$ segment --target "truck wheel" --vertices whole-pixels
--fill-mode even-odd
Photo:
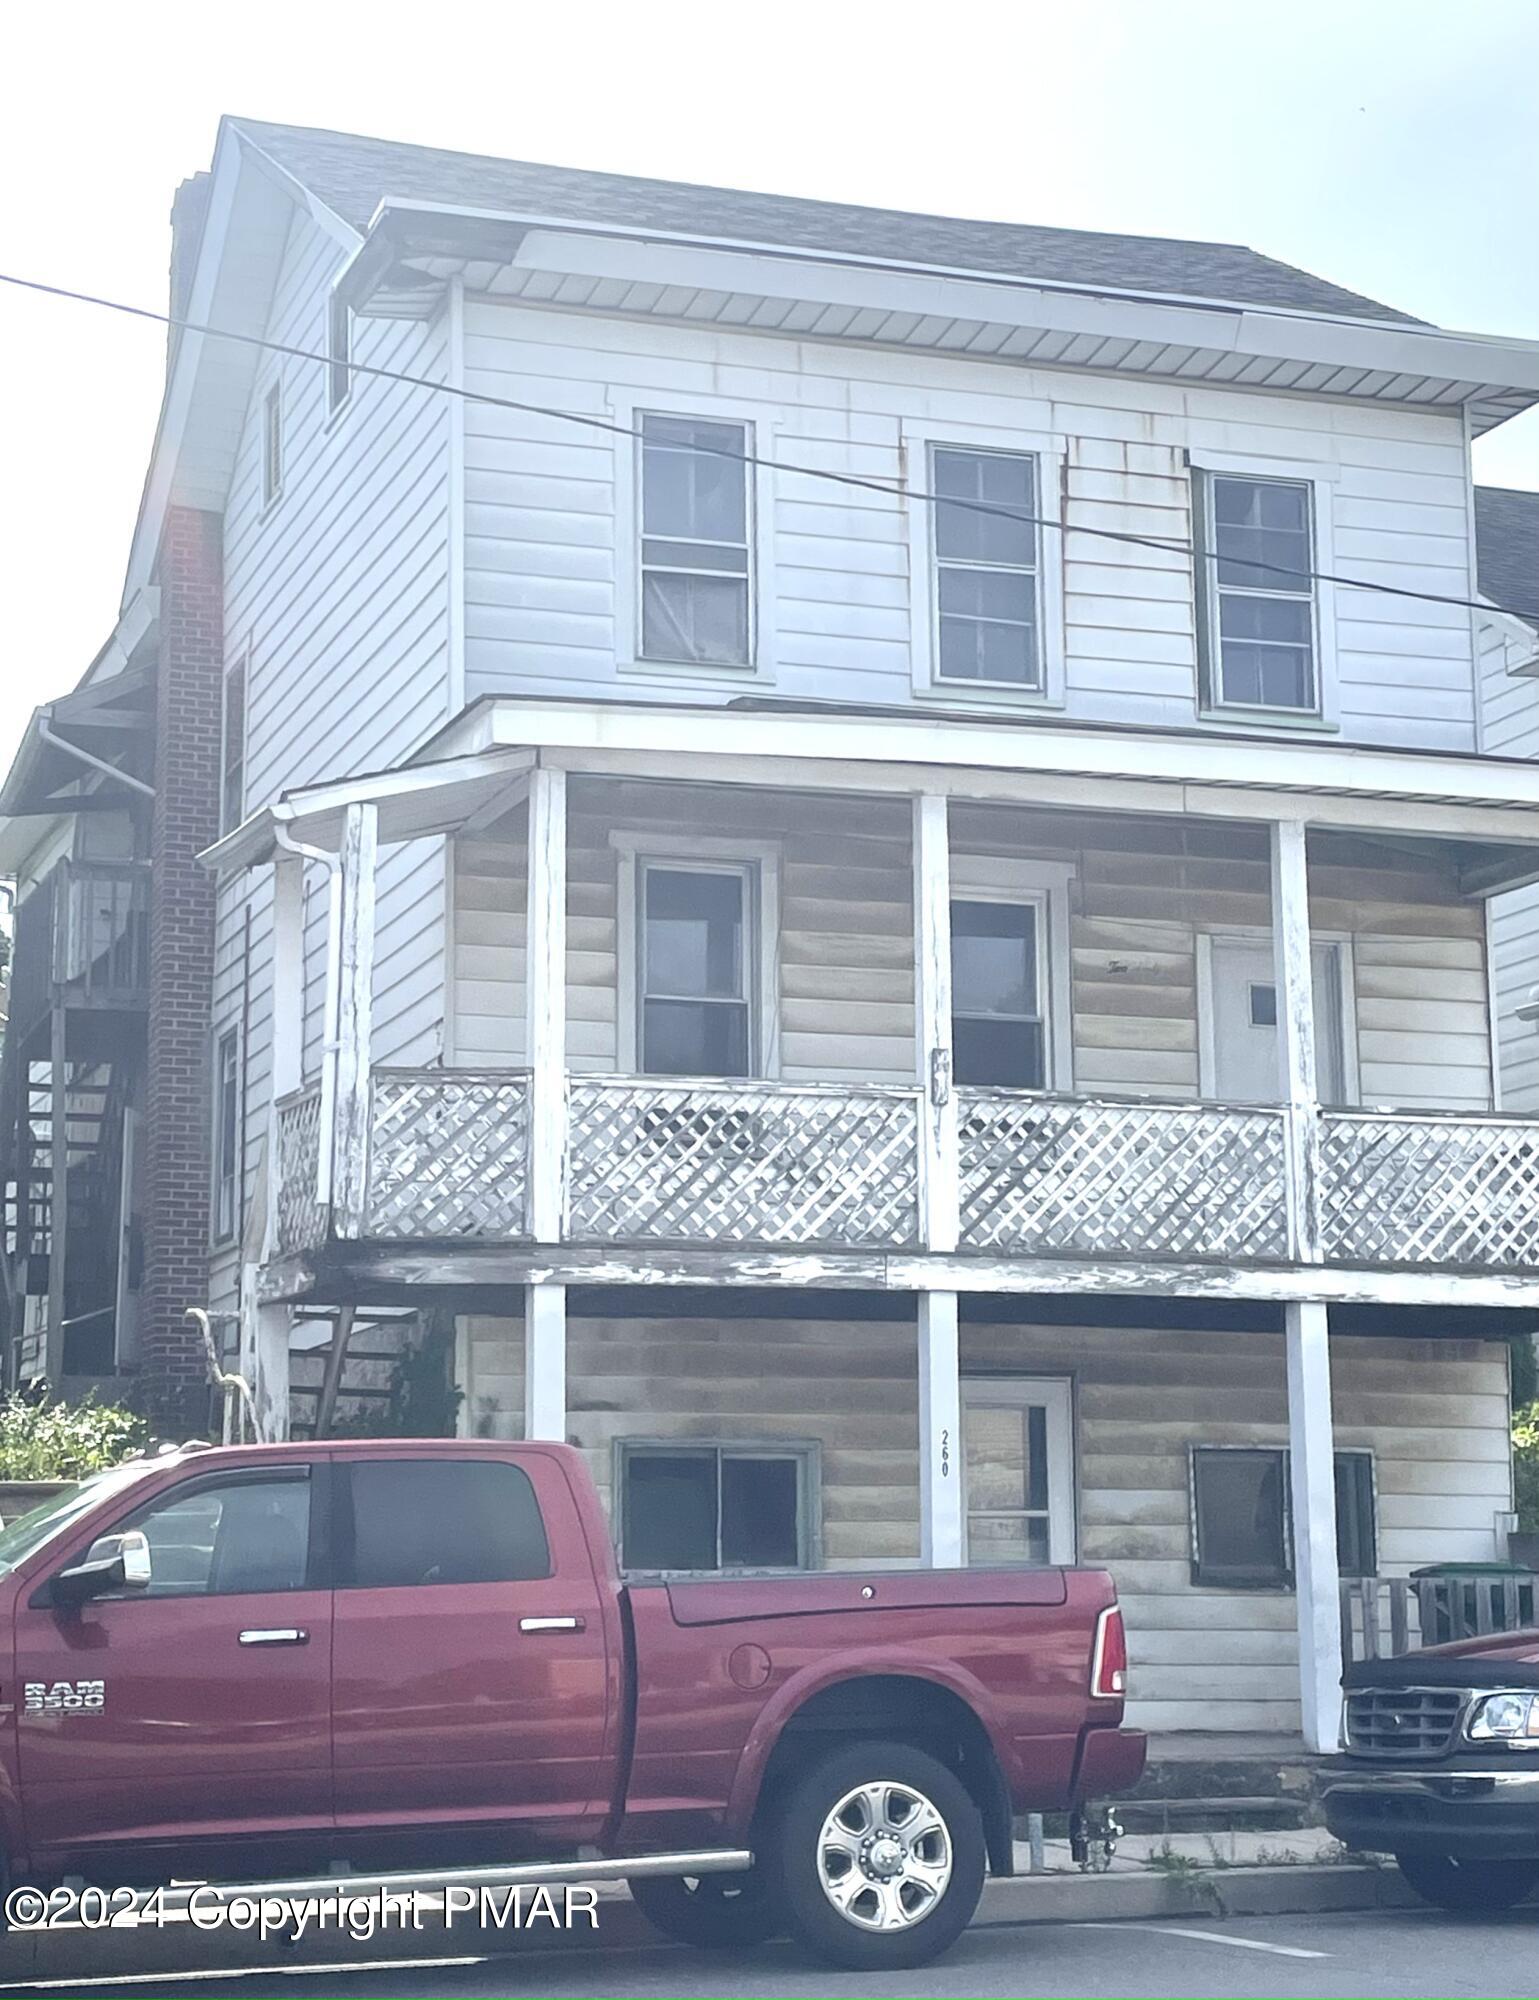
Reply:
[[[985,1844],[979,1812],[958,1778],[936,1759],[902,1742],[857,1742],[819,1762],[797,1783],[779,1812],[776,1845],[790,1929],[825,1961],[859,1972],[899,1969],[926,1964],[951,1945],[970,1922],[981,1893],[985,1867]]]
[[[633,1901],[655,1928],[676,1941],[703,1947],[753,1946],[785,1929],[780,1905],[760,1870],[737,1874],[715,1874],[698,1877],[637,1877],[628,1882]]]
[[[1454,1857],[1402,1854],[1395,1857],[1403,1878],[1423,1898],[1450,1911],[1463,1914],[1496,1914],[1521,1903],[1539,1883],[1539,1860],[1464,1860]]]

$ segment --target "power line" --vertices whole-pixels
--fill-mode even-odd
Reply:
[[[453,397],[467,403],[536,416],[618,436],[643,439],[641,428],[615,420],[501,396],[363,362],[336,357],[258,335],[223,328],[73,289],[0,271],[0,283],[216,339],[221,339],[329,368],[345,366],[350,373]],[[1030,526],[1215,562],[1217,551],[1201,550],[1191,541],[1081,525],[1018,510],[999,503],[931,493],[901,480],[887,481],[700,442],[691,448],[750,467],[779,471],[932,506],[953,507]],[[1245,558],[1242,568],[1300,582],[1324,582],[1365,592],[1464,609],[1500,613],[1539,625],[1539,609],[1518,609],[1489,602],[1329,572]]]

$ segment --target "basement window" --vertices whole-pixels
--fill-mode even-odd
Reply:
[[[649,1444],[622,1442],[618,1447],[619,1534],[622,1566],[630,1572],[705,1573],[738,1570],[792,1570],[811,1566],[810,1504],[815,1487],[815,1447],[809,1445]]]

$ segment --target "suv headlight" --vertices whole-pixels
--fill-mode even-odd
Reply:
[[[1513,1692],[1486,1695],[1477,1702],[1466,1728],[1468,1739],[1475,1741],[1518,1741],[1539,1750],[1539,1695]]]

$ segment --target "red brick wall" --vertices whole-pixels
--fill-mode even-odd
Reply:
[[[186,1307],[207,1302],[211,1144],[209,1077],[215,899],[214,880],[194,857],[217,837],[223,652],[222,517],[175,506],[168,513],[160,560],[160,643],[156,705],[146,1131],[147,1233],[140,1325],[140,1361],[146,1405],[160,1435],[190,1435],[206,1430],[208,1403],[201,1339],[183,1318]]]

